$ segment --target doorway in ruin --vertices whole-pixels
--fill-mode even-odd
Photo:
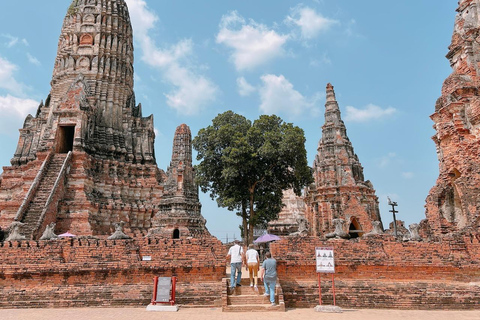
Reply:
[[[73,151],[73,142],[74,140],[75,126],[73,125],[69,126],[59,126],[57,133],[56,149],[56,153],[67,153],[71,151]]]
[[[173,237],[171,238],[175,239],[179,239],[180,237],[180,233],[179,229],[174,229],[173,232]]]
[[[357,238],[363,235],[363,232],[360,225],[355,217],[352,217],[351,220],[349,227],[349,232],[350,238]]]

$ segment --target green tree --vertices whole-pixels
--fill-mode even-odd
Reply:
[[[241,216],[245,240],[250,244],[253,240],[253,229],[257,225],[266,223],[277,218],[282,206],[283,190],[292,188],[297,195],[301,195],[301,190],[313,180],[311,170],[307,164],[304,133],[302,129],[284,121],[275,115],[263,115],[253,122],[231,111],[217,115],[212,121],[212,125],[200,130],[198,134],[193,141],[193,147],[198,153],[196,159],[202,161],[196,167],[196,180],[203,192],[210,192],[210,196],[215,199],[220,207],[225,207]]]

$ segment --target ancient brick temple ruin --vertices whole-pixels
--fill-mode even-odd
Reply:
[[[20,139],[10,167],[4,168],[0,188],[0,227],[5,230],[14,221],[23,222],[19,232],[28,239],[40,239],[46,226],[54,221],[57,233],[70,232],[79,235],[109,235],[114,229],[114,224],[123,221],[127,233],[133,236],[146,234],[152,227],[155,233],[183,235],[208,233],[201,215],[197,189],[194,183],[190,129],[185,125],[179,126],[175,134],[171,165],[166,173],[158,168],[155,161],[153,116],[143,117],[141,105],[136,104],[133,88],[133,36],[128,10],[124,1],[103,0],[99,1],[73,1],[65,18],[59,41],[49,96],[39,107],[35,116],[28,116],[20,133]]]
[[[171,162],[165,173],[155,162],[153,117],[142,117],[141,105],[136,104],[133,88],[133,62],[132,29],[125,0],[73,0],[65,18],[60,38],[50,94],[34,116],[27,116],[11,165],[0,175],[0,229],[10,231],[0,243],[0,307],[146,306],[152,297],[153,276],[178,276],[177,303],[189,306],[229,306],[235,299],[228,297],[225,264],[226,247],[206,229],[194,180],[190,129],[182,123],[175,132]],[[480,106],[477,77],[480,46],[477,42],[480,32],[480,0],[461,0],[449,54],[454,73],[446,80],[432,118],[437,132],[435,137],[440,163],[439,179],[427,199],[426,220],[410,226],[410,235],[398,237],[384,232],[380,219],[377,199],[372,184],[363,178],[363,169],[348,138],[332,86],[328,84],[324,126],[313,168],[315,183],[307,189],[304,198],[285,191],[286,205],[278,220],[270,223],[269,229],[284,236],[282,240],[271,244],[270,248],[277,261],[281,298],[287,307],[312,307],[319,303],[315,255],[315,247],[334,247],[336,303],[341,307],[480,309],[480,209],[478,173],[480,168],[478,139]],[[333,304],[330,278],[322,282],[323,304]],[[55,239],[55,235],[67,231],[77,234],[75,238]]]
[[[306,194],[300,197],[295,195],[291,189],[284,193],[284,208],[279,214],[278,219],[269,223],[268,228],[269,232],[279,235],[287,235],[293,232],[314,236],[322,236],[350,238],[356,238],[372,230],[374,222],[378,222],[379,228],[383,230],[378,205],[378,200],[370,180],[364,181],[363,169],[348,137],[335,94],[333,86],[329,83],[326,89],[325,122],[322,128],[322,136],[319,142],[313,166],[314,183],[306,189]]]
[[[471,229],[478,231],[480,226],[480,163],[479,159],[480,151],[480,95],[479,91],[480,79],[480,27],[479,18],[480,2],[476,0],[460,1],[451,43],[447,57],[453,70],[452,74],[443,82],[442,95],[437,101],[435,111],[431,117],[434,122],[435,135],[433,139],[436,145],[440,171],[436,184],[431,190],[426,202],[426,213],[432,234],[442,234]]]
[[[167,237],[171,235],[175,238],[186,235],[199,237],[208,232],[205,227],[206,222],[200,213],[201,207],[198,197],[198,188],[194,181],[194,170],[192,164],[192,142],[191,131],[187,125],[183,124],[176,128],[172,153],[172,160],[167,170],[166,177],[164,184],[164,192],[159,206],[159,210],[152,220],[152,229],[150,229],[150,234],[162,234]]]
[[[373,221],[381,221],[378,205],[378,199],[372,184],[369,180],[365,181],[362,167],[350,141],[347,135],[346,128],[341,118],[340,110],[336,100],[333,86],[329,83],[326,89],[325,122],[322,128],[322,136],[319,142],[316,156],[313,165],[315,184],[307,190],[306,198],[307,206],[307,215],[312,235],[317,236],[324,235],[335,231],[334,221],[340,224],[346,223],[341,236],[355,238],[371,230]]]

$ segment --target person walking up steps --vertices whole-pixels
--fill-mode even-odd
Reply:
[[[265,253],[266,260],[263,262],[260,274],[261,279],[264,283],[265,289],[265,296],[270,296],[270,301],[272,306],[275,306],[275,289],[277,277],[277,263],[275,259],[273,259],[271,253],[269,252]]]
[[[249,250],[247,250],[246,255],[246,259],[248,267],[250,283],[250,287],[254,287],[255,290],[258,290],[257,284],[258,280],[257,277],[259,265],[259,257],[258,253],[254,248],[254,244],[250,244],[249,246]]]
[[[241,243],[236,239],[233,246],[229,250],[227,256],[227,261],[230,256],[231,266],[230,288],[233,293],[235,286],[241,286],[240,282],[241,282],[242,267],[242,263],[245,260],[243,248],[239,244]],[[236,279],[234,278],[236,274]]]

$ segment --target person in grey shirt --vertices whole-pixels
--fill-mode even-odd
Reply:
[[[271,253],[267,252],[265,256],[266,258],[262,265],[262,269],[260,273],[261,278],[264,283],[265,291],[264,296],[270,296],[270,301],[273,307],[275,304],[275,289],[277,277],[277,263],[275,259],[273,259]]]

